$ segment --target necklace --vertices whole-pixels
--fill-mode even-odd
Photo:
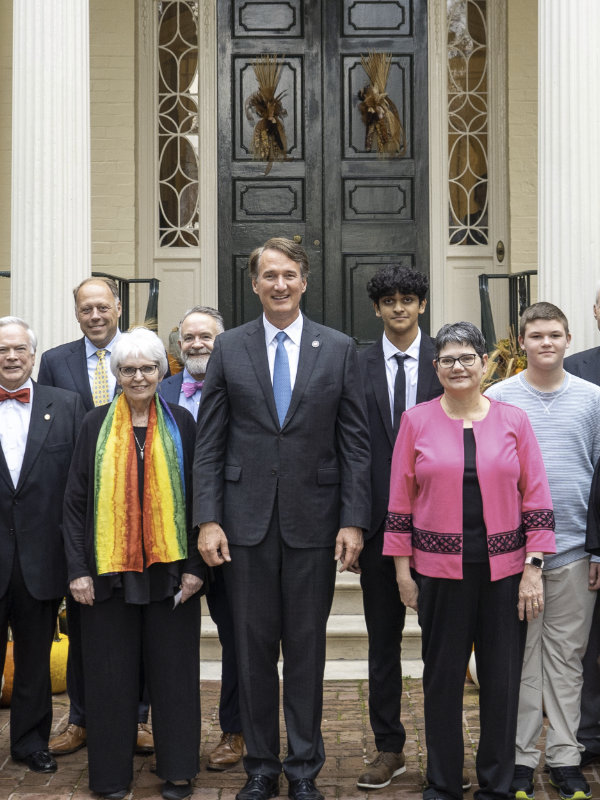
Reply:
[[[146,443],[145,439],[143,446],[141,445],[140,444],[138,440],[134,429],[133,431],[134,439],[137,446],[139,450],[141,460],[145,459],[144,458],[144,452],[146,444]]]

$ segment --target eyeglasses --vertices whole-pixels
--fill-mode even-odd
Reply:
[[[123,377],[131,377],[135,376],[138,371],[144,376],[149,376],[154,375],[159,365],[153,364],[151,365],[145,365],[139,368],[133,367],[119,367],[119,371]]]
[[[467,353],[455,358],[450,356],[446,356],[436,359],[438,366],[444,369],[452,369],[457,361],[464,367],[470,367],[474,365],[478,355],[473,353]]]

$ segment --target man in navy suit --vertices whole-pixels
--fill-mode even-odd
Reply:
[[[341,569],[357,568],[363,530],[369,526],[369,446],[367,422],[354,342],[345,335],[311,321],[300,312],[300,301],[307,287],[308,257],[303,248],[286,238],[272,238],[250,255],[249,268],[253,289],[261,301],[263,313],[258,319],[221,334],[216,340],[204,384],[194,466],[194,522],[199,524],[199,549],[207,565],[222,565],[233,611],[242,725],[247,753],[244,764],[249,779],[237,796],[238,800],[266,800],[279,794],[280,761],[278,656],[283,653],[283,698],[288,745],[283,765],[291,800],[324,800],[314,782],[325,760],[321,725],[327,621],[334,593],[336,560],[341,559]]]
[[[432,399],[443,392],[433,366],[434,348],[432,339],[419,329],[419,320],[427,304],[428,278],[422,272],[391,264],[379,270],[368,282],[367,291],[376,315],[383,321],[383,336],[359,354],[360,371],[366,396],[371,442],[371,519],[360,561],[364,611],[369,640],[369,714],[378,754],[358,778],[357,787],[375,790],[388,785],[393,777],[405,771],[404,745],[406,736],[400,717],[402,682],[400,650],[406,610],[400,599],[393,559],[382,555],[384,525],[388,504],[392,452],[402,412],[418,403]]]
[[[597,599],[586,653],[582,661],[583,667],[583,683],[581,701],[581,716],[577,739],[585,748],[581,758],[581,766],[585,767],[593,762],[600,762],[600,598]],[[600,386],[600,346],[570,356],[564,360],[564,369],[568,372]],[[593,311],[599,330],[600,328],[600,283],[597,288]]]
[[[58,608],[67,586],[65,560],[62,536],[62,503],[71,457],[84,413],[82,402],[77,394],[60,389],[43,386],[31,380],[37,342],[35,335],[24,321],[16,317],[0,318],[0,669],[4,666],[8,624],[13,632],[15,665],[10,724],[11,754],[14,760],[24,762],[33,771],[47,773],[56,772],[57,764],[47,749],[52,717],[50,655]]]
[[[116,380],[108,366],[112,349],[121,334],[118,327],[121,309],[117,284],[110,278],[94,277],[83,280],[73,291],[76,317],[83,334],[83,338],[50,349],[41,356],[38,383],[78,392],[86,411],[112,400],[117,389]],[[85,690],[80,637],[80,605],[67,593],[66,601],[70,643],[67,667],[67,688],[70,704],[67,728],[50,741],[50,749],[53,755],[63,755],[74,752],[86,744],[85,702],[84,698]],[[148,702],[140,700],[137,752],[148,753],[153,752],[153,738],[148,722]]]
[[[232,616],[225,587],[222,568],[214,568],[207,596],[207,603],[211,617],[216,624],[222,648],[222,670],[219,712],[219,718],[222,735],[216,748],[208,755],[207,769],[221,771],[236,764],[242,757],[244,744],[240,716],[236,658]],[[185,313],[179,325],[178,341],[184,365],[183,371],[162,381],[159,385],[159,391],[167,401],[184,406],[197,420],[205,375],[216,337],[225,330],[222,315],[214,308],[203,306],[194,306]]]

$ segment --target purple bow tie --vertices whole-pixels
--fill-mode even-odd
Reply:
[[[182,387],[184,393],[186,398],[189,398],[194,395],[197,390],[202,390],[204,381],[194,381],[190,382],[183,382]]]

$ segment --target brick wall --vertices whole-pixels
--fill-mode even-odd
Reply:
[[[135,1],[129,0],[90,0],[90,84],[91,150],[92,269],[134,278],[136,228],[135,159]]]
[[[538,89],[537,38],[537,0],[508,0],[508,98],[509,124],[508,128],[511,247],[511,270],[518,271],[538,268],[538,212],[537,205],[538,123],[537,118],[538,108],[537,93]]]

